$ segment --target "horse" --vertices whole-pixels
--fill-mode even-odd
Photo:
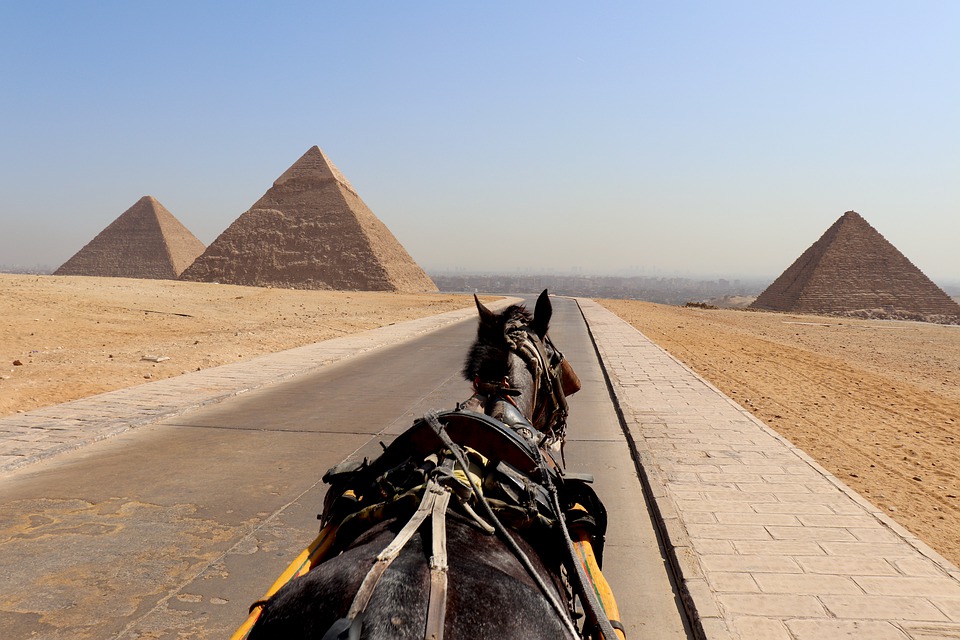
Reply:
[[[253,604],[261,610],[248,640],[358,640],[431,638],[486,640],[523,637],[532,640],[581,639],[597,631],[578,627],[569,575],[573,571],[553,530],[573,504],[596,504],[584,518],[592,525],[601,550],[605,516],[602,505],[585,484],[565,479],[554,454],[562,451],[567,409],[566,396],[580,388],[575,372],[546,334],[553,310],[546,289],[538,298],[533,315],[521,304],[494,314],[474,296],[479,315],[477,335],[463,365],[463,374],[475,393],[453,411],[425,416],[399,437],[374,461],[341,463],[323,477],[330,484],[321,518],[335,540],[325,557],[304,574],[289,581],[269,599]],[[577,488],[560,500],[557,485]]]

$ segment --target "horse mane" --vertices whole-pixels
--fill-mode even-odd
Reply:
[[[511,347],[506,335],[508,323],[519,320],[528,325],[533,318],[524,305],[511,305],[499,314],[494,314],[486,321],[482,316],[478,324],[477,338],[468,353],[462,372],[466,380],[472,382],[477,379],[488,381],[500,381],[510,374],[509,358]]]

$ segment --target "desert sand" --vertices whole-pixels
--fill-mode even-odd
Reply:
[[[633,301],[607,300],[602,303],[716,386],[956,565],[960,560],[960,327],[916,322],[842,319],[805,315],[673,307]]]
[[[65,276],[0,275],[0,416],[37,408],[246,359],[410,319],[432,315],[473,305],[472,298],[463,295],[309,291],[159,280]]]
[[[772,313],[673,307],[632,301],[604,301],[604,304],[753,413],[954,563],[960,558],[960,327],[908,322],[845,319]],[[273,352],[400,321],[470,306],[470,298],[456,295],[302,291],[172,281],[0,274],[0,416],[7,415]]]

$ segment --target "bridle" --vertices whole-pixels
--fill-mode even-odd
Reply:
[[[464,404],[464,408],[478,410],[500,420],[531,439],[535,439],[540,447],[550,450],[559,450],[561,455],[566,432],[566,421],[568,414],[567,393],[579,390],[579,380],[575,381],[571,390],[570,378],[577,378],[566,361],[562,352],[554,346],[548,335],[542,337],[521,317],[508,321],[505,331],[505,337],[511,353],[517,356],[530,372],[532,381],[530,415],[523,415],[516,399],[524,390],[511,386],[508,379],[494,381],[474,380],[474,396]]]
[[[508,324],[508,341],[512,342],[514,351],[524,362],[531,373],[533,382],[532,399],[533,404],[530,422],[542,433],[548,434],[556,440],[561,440],[565,437],[568,406],[562,383],[562,365],[565,356],[553,345],[547,334],[542,338],[527,325],[510,333]]]

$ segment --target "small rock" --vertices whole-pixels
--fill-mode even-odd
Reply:
[[[19,359],[12,361],[13,366],[22,366],[23,364]]]

